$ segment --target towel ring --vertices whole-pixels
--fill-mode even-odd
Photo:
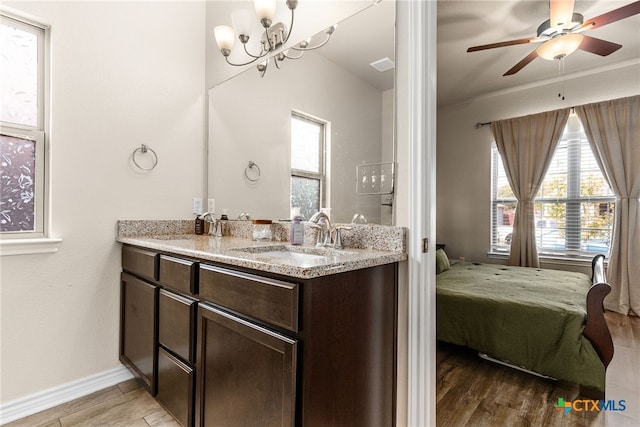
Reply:
[[[258,181],[261,175],[261,171],[258,165],[252,161],[249,161],[248,165],[245,169],[244,171],[244,175],[245,177],[248,181],[253,183]],[[257,176],[254,178],[250,178],[249,173],[254,169],[258,170],[257,171]]]
[[[148,171],[154,169],[158,163],[158,157],[155,151],[143,143],[142,145],[134,150],[132,154],[132,161],[139,169]],[[136,154],[139,152],[145,154],[150,151],[154,159],[152,166],[147,168],[141,166],[136,160]]]

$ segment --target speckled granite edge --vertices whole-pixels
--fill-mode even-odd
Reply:
[[[117,220],[117,237],[121,238],[137,236],[167,235],[184,234],[195,234],[195,225],[193,220]]]
[[[343,248],[365,249],[400,252],[406,253],[406,239],[407,231],[405,227],[376,225],[367,224],[363,225],[343,224],[335,224],[351,227],[351,229],[342,231]],[[193,220],[117,220],[117,237],[122,238],[140,236],[195,234],[195,225]],[[224,236],[252,239],[252,225],[250,221],[229,220],[225,222]],[[289,239],[290,222],[273,222],[272,227],[273,241],[286,243]],[[305,222],[305,230],[304,245],[312,246],[316,243],[317,230],[309,226],[309,223]]]

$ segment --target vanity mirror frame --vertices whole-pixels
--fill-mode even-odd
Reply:
[[[357,165],[389,162],[396,165],[396,112],[395,89],[378,90],[379,101],[349,91],[361,83],[350,82],[340,89],[328,73],[309,79],[296,70],[306,68],[322,69],[328,61],[322,54],[340,43],[341,30],[348,31],[350,22],[365,19],[373,8],[387,8],[384,13],[389,17],[394,58],[397,50],[395,44],[395,0],[383,0],[380,5],[372,4],[338,22],[338,28],[327,45],[315,51],[306,52],[303,58],[286,62],[281,70],[271,66],[263,79],[253,66],[209,88],[209,122],[207,182],[209,198],[216,198],[216,206],[230,210],[229,219],[235,219],[239,212],[247,212],[254,218],[267,218],[277,220],[289,219],[290,170],[289,163],[290,134],[289,121],[284,125],[281,119],[266,119],[270,113],[259,112],[279,108],[278,117],[289,117],[292,112],[304,112],[330,121],[330,129],[327,141],[326,166],[331,172],[330,181],[325,190],[328,206],[332,208],[332,222],[350,222],[355,213],[364,213],[371,223],[395,224],[395,191],[386,195],[356,195]],[[321,87],[325,79],[331,82],[345,106],[341,113],[336,107],[332,113],[343,117],[384,100],[385,108],[378,104],[377,126],[372,126],[373,120],[363,117],[351,120],[352,124],[361,121],[358,130],[342,128],[316,105],[309,105],[314,96],[305,94],[305,102],[283,101],[284,94],[273,88],[283,82],[289,86],[300,84]],[[339,142],[358,139],[369,141],[380,140],[379,146],[372,150],[368,145],[366,153],[346,151]],[[244,179],[243,173],[249,160],[259,165],[262,173],[259,182],[249,183]],[[237,93],[249,94],[266,91],[259,101],[238,100]],[[234,125],[243,130],[254,129],[253,133],[234,136]],[[364,99],[364,108],[345,104],[355,99]],[[277,123],[277,132],[265,131],[264,123]],[[241,104],[236,113],[229,112],[232,103]],[[288,77],[287,73],[298,74],[301,82],[294,82],[295,77]],[[284,189],[281,196],[273,197],[273,190]],[[393,73],[393,89],[396,85],[395,69],[386,73]],[[220,95],[234,101],[218,101]],[[286,108],[277,106],[280,101],[288,103]],[[349,194],[341,195],[342,188],[349,190]],[[375,127],[377,135],[369,137]],[[387,121],[386,127],[381,125],[383,118]],[[236,90],[234,99],[234,85],[243,92]],[[341,213],[340,205],[347,207]],[[223,110],[218,105],[226,105]],[[262,208],[271,204],[272,208]],[[336,170],[342,171],[340,177]],[[368,28],[377,28],[376,24]],[[362,43],[361,38],[355,44]]]

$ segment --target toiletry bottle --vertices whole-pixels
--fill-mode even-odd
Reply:
[[[205,222],[199,214],[195,219],[195,234],[198,235],[202,235],[204,234]]]
[[[292,245],[302,245],[304,240],[304,225],[301,220],[300,209],[299,207],[293,207],[292,210],[292,219],[290,231],[290,241]]]

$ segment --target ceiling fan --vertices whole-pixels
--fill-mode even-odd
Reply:
[[[602,56],[606,56],[618,50],[622,45],[582,34],[586,30],[595,29],[640,13],[640,0],[613,10],[586,21],[582,15],[574,12],[574,6],[575,0],[549,0],[550,19],[545,21],[538,27],[536,37],[526,38],[470,47],[466,52],[474,52],[489,49],[528,43],[543,43],[537,48],[506,72],[503,76],[515,74],[539,56],[547,60],[561,59],[579,49]]]

